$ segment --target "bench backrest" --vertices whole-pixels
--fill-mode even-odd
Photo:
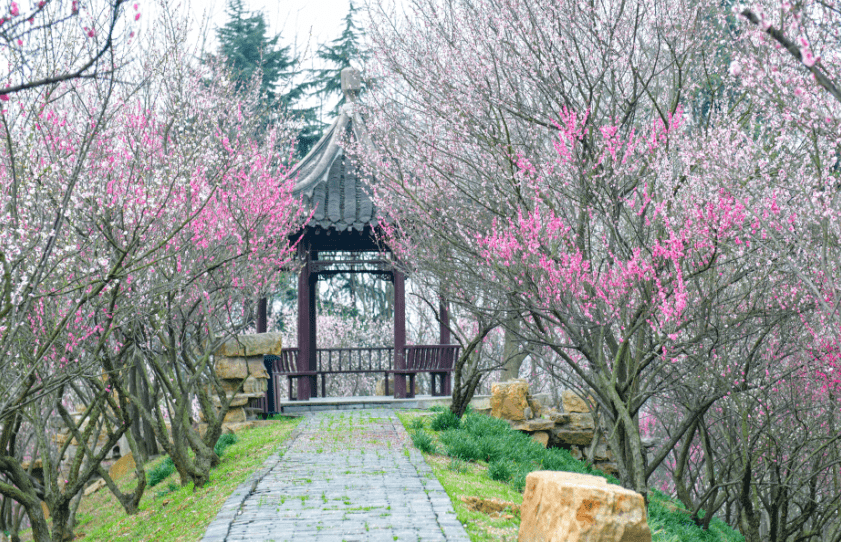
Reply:
[[[318,349],[319,370],[328,373],[355,370],[359,372],[374,372],[390,369],[393,349],[388,348],[358,349]],[[408,345],[405,349],[406,368],[423,371],[450,371],[460,352],[460,345]],[[272,373],[280,375],[297,373],[298,369],[298,348],[283,348],[280,356],[270,355],[265,355],[264,360],[271,363]],[[368,356],[361,355],[363,351],[367,351]]]
[[[405,352],[406,369],[421,370],[421,371],[428,370],[432,371],[436,370],[447,371],[451,370],[460,350],[460,345],[411,345],[406,347]]]
[[[280,356],[270,355],[265,355],[263,360],[270,362],[272,367],[272,373],[277,374],[291,374],[297,372],[298,348],[283,348]]]

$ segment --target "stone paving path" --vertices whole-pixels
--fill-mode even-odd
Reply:
[[[298,427],[280,452],[271,456],[259,471],[233,493],[206,532],[203,542],[266,541],[427,541],[466,542],[470,539],[457,519],[449,498],[419,452],[415,449],[396,415],[390,410],[321,411],[308,416]]]

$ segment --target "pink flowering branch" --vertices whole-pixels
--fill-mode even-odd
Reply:
[[[739,13],[744,17],[752,24],[759,27],[787,50],[792,57],[804,66],[814,77],[816,81],[841,104],[841,91],[825,73],[823,68],[818,59],[815,59],[812,53],[808,49],[808,43],[804,44],[804,50],[784,35],[784,33],[770,24],[764,22],[750,8],[745,8]]]

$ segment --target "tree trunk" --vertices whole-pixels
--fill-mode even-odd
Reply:
[[[518,379],[520,369],[527,355],[526,353],[521,351],[519,338],[516,332],[518,332],[520,327],[520,319],[513,319],[507,323],[504,333],[503,360],[503,366],[500,378],[501,382]]]
[[[745,538],[745,542],[762,542],[760,536],[760,515],[755,510],[751,496],[751,482],[752,474],[750,462],[745,463],[743,471],[739,496],[739,529]]]

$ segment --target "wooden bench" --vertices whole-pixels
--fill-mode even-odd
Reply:
[[[390,347],[358,347],[356,348],[323,348],[317,349],[317,360],[318,372],[321,376],[321,389],[322,397],[326,397],[326,379],[328,375],[349,374],[383,373],[386,380],[388,376],[387,372],[393,365],[394,348]]]
[[[415,397],[415,376],[419,373],[429,373],[431,378],[431,394],[435,396],[443,396],[451,394],[450,376],[453,370],[453,365],[460,351],[460,345],[410,345],[405,347],[404,353],[406,364],[405,369],[393,369],[393,348],[338,348],[317,350],[317,371],[301,371],[297,369],[298,348],[283,348],[280,356],[268,355],[264,356],[264,362],[272,376],[273,393],[276,400],[282,396],[280,379],[275,377],[286,376],[288,383],[288,396],[290,401],[294,400],[292,381],[310,377],[314,386],[314,395],[317,396],[318,384],[318,377],[321,376],[321,396],[326,397],[326,379],[328,375],[347,374],[382,373],[385,378],[385,396],[391,395],[388,380],[389,375],[401,375],[409,377],[408,397]]]
[[[405,350],[405,369],[394,369],[386,371],[385,391],[386,395],[390,395],[388,381],[388,374],[400,375],[409,377],[409,389],[406,396],[410,398],[415,396],[415,376],[420,373],[429,373],[431,378],[431,396],[445,396],[451,393],[450,375],[453,370],[453,365],[459,354],[460,345],[406,345]],[[440,382],[436,391],[436,380]]]
[[[326,398],[326,379],[328,375],[349,374],[382,373],[387,380],[387,370],[393,366],[393,348],[389,347],[373,348],[335,348],[317,349],[317,371],[297,371],[298,348],[283,348],[280,356],[264,356],[264,361],[272,361],[272,375],[287,376],[289,384],[289,399],[294,400],[292,396],[292,380],[304,377],[314,377],[314,392],[317,397],[318,381],[318,376],[321,376],[321,396]],[[280,398],[279,385],[275,382],[275,396]]]
[[[280,356],[270,355],[264,355],[264,365],[267,361],[271,365],[271,369],[267,368],[272,376],[275,397],[280,398],[280,382],[273,376],[286,376],[288,381],[288,396],[290,401],[293,400],[292,391],[292,380],[307,377],[316,379],[316,386],[318,371],[301,371],[297,370],[298,349],[282,349]]]

